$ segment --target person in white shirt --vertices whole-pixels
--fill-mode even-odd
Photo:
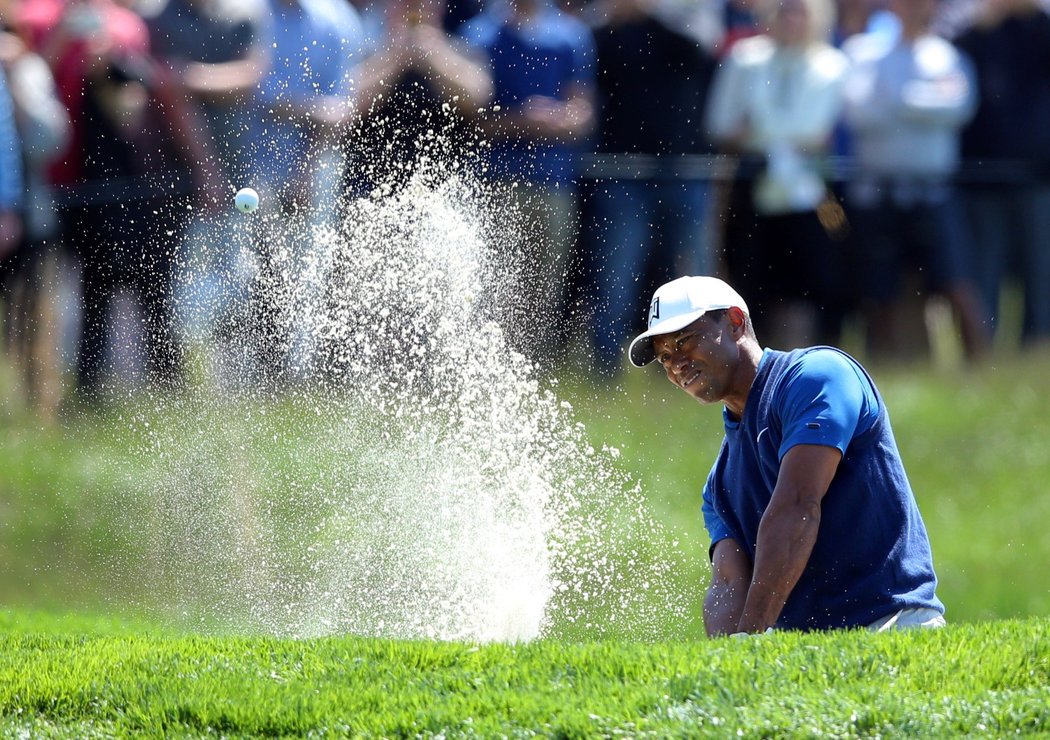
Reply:
[[[727,152],[739,156],[737,174],[729,199],[723,236],[727,267],[733,280],[753,298],[753,319],[775,342],[789,347],[814,342],[836,342],[845,299],[839,252],[818,218],[818,207],[827,199],[827,188],[820,171],[821,159],[841,112],[843,88],[848,62],[843,54],[827,43],[834,12],[828,0],[767,0],[763,6],[767,33],[735,42],[716,76],[706,112],[707,133]]]
[[[927,291],[945,296],[954,311],[967,357],[976,360],[987,351],[990,341],[987,320],[969,267],[962,216],[958,210],[952,182],[959,165],[959,140],[962,127],[973,117],[978,102],[969,63],[950,42],[929,32],[940,0],[892,0],[890,8],[902,22],[899,38],[887,41],[885,37],[866,33],[849,39],[843,48],[853,63],[846,92],[845,119],[854,140],[856,170],[848,191],[858,248],[860,293],[867,324],[869,350],[890,357],[899,345],[894,308],[901,295],[904,276],[912,272],[920,275]]]

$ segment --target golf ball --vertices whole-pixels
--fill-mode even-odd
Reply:
[[[248,187],[240,189],[236,194],[235,199],[236,208],[242,212],[247,213],[255,211],[259,204],[259,195],[253,188]]]

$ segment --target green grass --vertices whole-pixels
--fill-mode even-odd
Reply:
[[[209,418],[196,425],[175,424],[170,410],[141,401],[99,416],[86,415],[49,428],[24,415],[8,413],[0,430],[0,593],[0,630],[0,736],[168,736],[172,735],[567,736],[866,736],[1049,735],[1050,651],[1048,640],[1050,539],[1045,532],[1050,513],[1050,355],[1033,354],[970,370],[874,367],[930,535],[950,625],[942,632],[901,634],[778,634],[744,641],[699,639],[699,602],[709,571],[699,506],[700,488],[722,436],[720,409],[693,404],[653,372],[636,371],[609,385],[566,378],[557,393],[571,402],[595,447],[613,445],[683,558],[676,585],[692,597],[690,616],[667,630],[678,639],[659,641],[596,640],[584,630],[523,645],[476,645],[335,637],[297,641],[263,637],[194,634],[147,609],[149,544],[132,537],[126,522],[150,507],[143,475],[156,473],[146,421],[197,435],[186,446],[232,451],[258,463],[253,486],[288,488],[303,496],[336,460],[316,459],[320,468],[289,484],[287,468],[300,472],[316,428],[288,415],[287,409],[268,409],[267,421]],[[309,507],[308,498],[285,506]]]
[[[941,631],[875,635],[864,632],[768,635],[746,640],[689,641],[648,644],[609,642],[575,644],[543,640],[515,646],[332,638],[302,641],[255,638],[180,636],[125,624],[8,612],[0,616],[0,732],[7,735],[134,736],[222,735],[227,736],[548,736],[552,737],[639,736],[946,736],[1050,733],[1046,699],[1050,675],[1049,620],[1008,621],[950,627]]]

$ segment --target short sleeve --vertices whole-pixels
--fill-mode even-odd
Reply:
[[[844,354],[832,349],[818,349],[803,355],[787,373],[780,391],[779,407],[783,434],[778,454],[781,459],[794,445],[807,444],[834,447],[844,454],[853,437],[868,430],[878,417],[878,398],[865,372]]]
[[[719,541],[732,537],[732,533],[715,510],[712,498],[711,482],[709,478],[703,489],[702,511],[705,526],[710,538],[709,556],[713,551],[715,546]]]

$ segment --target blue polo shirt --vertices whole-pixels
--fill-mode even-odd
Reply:
[[[521,24],[512,20],[507,9],[497,3],[465,24],[460,31],[463,38],[486,54],[493,75],[494,102],[507,111],[518,109],[530,96],[543,96],[565,101],[571,87],[577,85],[593,89],[595,77],[595,52],[593,35],[583,22],[559,11],[548,1],[536,16]],[[496,176],[515,179],[520,178],[549,187],[569,185],[574,176],[581,143],[513,139],[492,141],[490,173]]]
[[[809,561],[775,626],[786,629],[821,629],[862,626],[904,608],[927,607],[943,612],[943,606],[935,594],[936,582],[929,540],[895,442],[885,404],[867,372],[847,354],[829,347],[816,347],[786,352],[765,350],[740,421],[725,416],[726,436],[703,492],[703,515],[713,545],[728,537],[738,542],[754,563],[759,524],[773,493],[782,459],[789,449],[800,444],[827,445],[838,449],[844,454],[822,503],[820,530]]]

